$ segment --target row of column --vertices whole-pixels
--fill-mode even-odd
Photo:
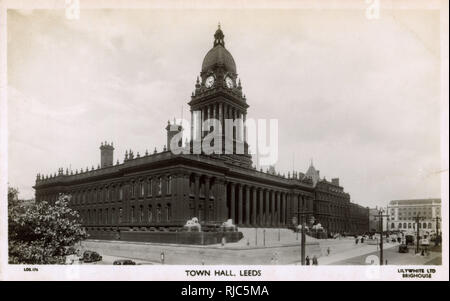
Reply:
[[[292,223],[292,217],[297,216],[301,207],[302,196],[288,192],[263,188],[239,184],[231,182],[227,184],[227,202],[228,218],[232,219],[235,224],[249,226],[286,226]]]
[[[237,119],[241,119],[242,121],[238,126],[235,135],[232,137],[238,141],[243,142],[246,135],[246,129],[245,125],[246,117],[246,113],[230,105],[223,103],[218,103],[204,106],[198,110],[191,110],[191,129],[192,141],[195,138],[198,139],[200,134],[202,139],[206,136],[210,129],[203,128],[203,122],[208,119],[218,119],[221,125],[222,133],[224,133],[225,129],[225,119],[232,119],[233,121]],[[194,132],[197,132],[196,136],[194,137]],[[195,111],[197,115],[195,117],[194,113]]]

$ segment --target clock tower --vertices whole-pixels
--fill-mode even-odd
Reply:
[[[215,151],[211,155],[216,156],[235,164],[247,167],[251,167],[252,163],[251,156],[248,152],[247,135],[245,124],[248,106],[245,95],[243,95],[241,83],[237,76],[235,61],[230,53],[225,47],[224,35],[219,25],[214,35],[214,40],[212,49],[208,51],[203,61],[200,75],[197,79],[194,92],[193,92],[189,103],[191,114],[191,149],[195,153],[199,153],[199,147],[205,142],[205,138],[214,131],[221,138],[206,142],[214,146]],[[216,129],[213,124],[204,121],[215,120]],[[203,147],[201,152],[205,153]]]

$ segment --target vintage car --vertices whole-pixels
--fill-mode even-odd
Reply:
[[[119,260],[115,260],[113,263],[113,265],[136,265],[136,264],[133,260],[125,259],[121,259]]]
[[[407,253],[409,252],[408,247],[406,244],[401,244],[400,246],[399,244],[398,252],[401,253]]]
[[[102,256],[97,253],[98,252],[92,251],[90,251],[88,250],[83,253],[82,261],[85,263],[95,262],[100,261],[102,260]]]

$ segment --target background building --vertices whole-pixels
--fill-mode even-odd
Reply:
[[[420,216],[419,228],[421,232],[432,234],[436,232],[436,228],[441,229],[441,198],[435,198],[433,199],[420,199],[398,200],[391,200],[388,207],[389,221],[388,226],[390,230],[401,230],[407,232],[416,232],[416,217]]]
[[[378,216],[380,214],[380,210],[383,215],[387,215],[388,213],[387,208],[383,207],[378,207],[377,205],[377,207],[369,209],[369,228],[370,232],[380,232],[381,228],[380,219]],[[384,232],[385,231],[389,230],[389,220],[390,219],[385,216],[383,218],[382,228]]]

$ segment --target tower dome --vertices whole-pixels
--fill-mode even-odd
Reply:
[[[236,65],[234,59],[230,53],[225,47],[224,39],[224,35],[221,29],[219,24],[218,28],[214,35],[214,45],[212,49],[208,51],[203,61],[202,66],[202,73],[207,72],[212,70],[216,67],[221,66],[227,71],[236,74]]]

